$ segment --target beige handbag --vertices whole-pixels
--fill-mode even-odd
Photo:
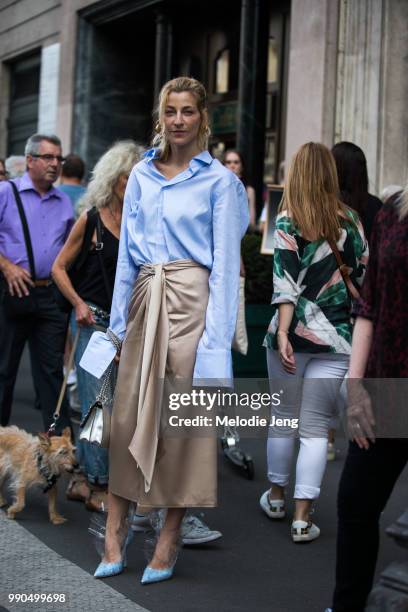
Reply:
[[[238,315],[235,332],[232,344],[232,349],[246,356],[248,349],[248,339],[245,318],[245,278],[240,276],[239,303]]]

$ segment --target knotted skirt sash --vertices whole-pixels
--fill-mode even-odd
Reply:
[[[208,301],[208,269],[191,260],[178,260],[163,264],[146,264],[141,267],[130,301],[126,335],[123,343],[113,410],[110,460],[111,466],[110,487],[122,494],[117,482],[126,469],[123,459],[123,444],[125,444],[143,477],[144,493],[149,492],[154,475],[159,439],[164,376],[192,377],[197,346],[205,325],[205,314]],[[169,357],[169,334],[173,341],[180,337],[178,351],[185,353],[176,359]],[[177,366],[185,360],[188,364],[188,368]],[[122,495],[131,499],[135,495]]]

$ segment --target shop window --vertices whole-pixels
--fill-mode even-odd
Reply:
[[[226,48],[219,53],[215,61],[215,93],[222,94],[227,93],[229,90],[230,57],[229,49]]]

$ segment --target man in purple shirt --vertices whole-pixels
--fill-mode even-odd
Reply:
[[[0,411],[2,427],[7,425],[10,419],[13,389],[24,345],[29,342],[34,383],[41,408],[45,430],[51,424],[63,378],[63,357],[67,324],[67,316],[61,313],[55,302],[50,284],[52,266],[72,227],[74,220],[71,202],[68,197],[52,186],[60,175],[63,159],[61,153],[61,141],[55,136],[35,134],[28,139],[25,150],[27,170],[23,176],[14,180],[20,195],[29,228],[36,274],[35,281],[31,277],[30,268],[21,220],[11,185],[6,181],[0,184],[0,269],[2,280],[0,288]],[[37,313],[23,318],[11,318],[5,313],[2,303],[6,291],[13,295],[22,296],[34,291],[37,305]],[[57,428],[59,432],[70,423],[67,403],[64,402]]]

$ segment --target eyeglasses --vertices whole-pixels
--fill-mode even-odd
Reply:
[[[31,154],[31,157],[35,158],[39,158],[47,162],[51,162],[55,159],[59,163],[63,163],[65,162],[65,158],[61,156],[59,156],[48,154]]]

